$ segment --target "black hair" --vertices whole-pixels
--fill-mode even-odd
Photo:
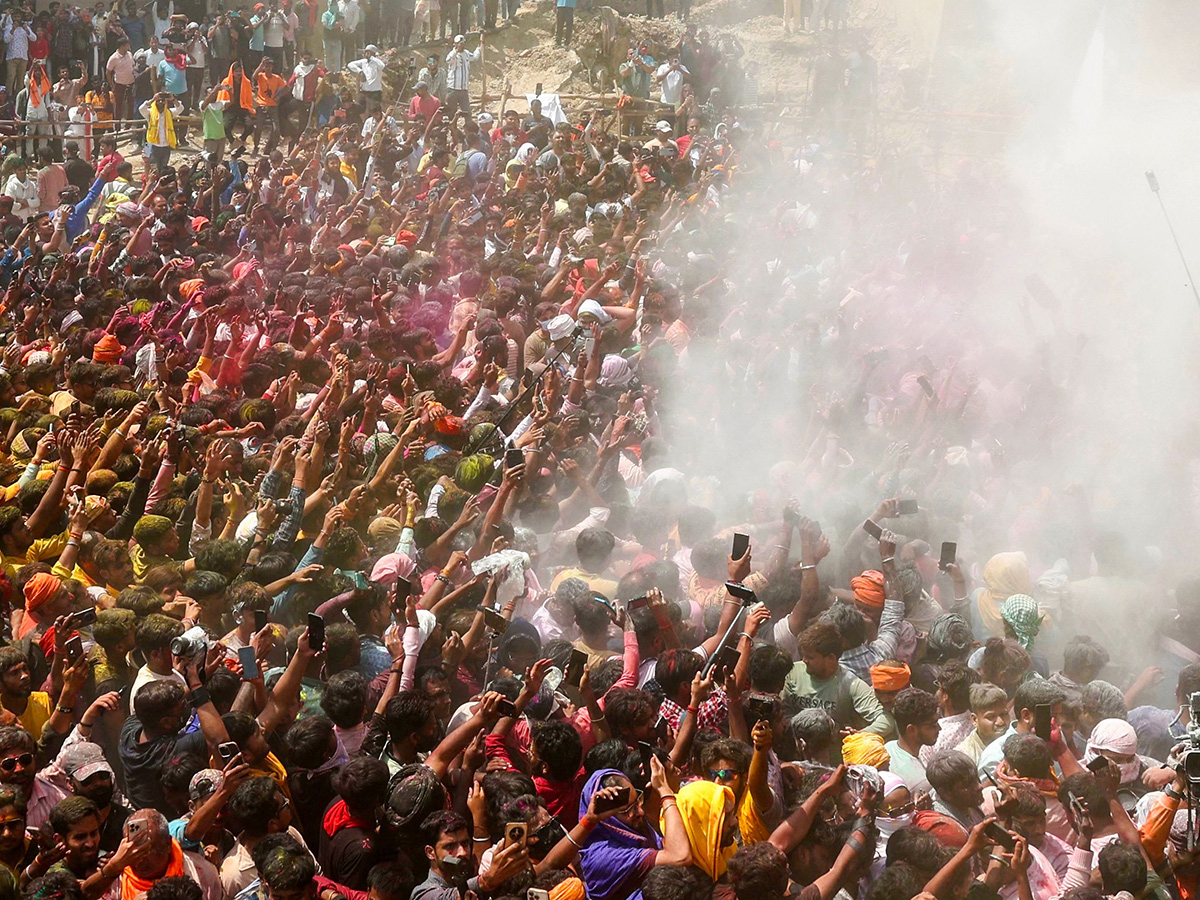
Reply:
[[[1099,827],[1112,821],[1106,794],[1093,774],[1088,771],[1074,773],[1064,778],[1057,788],[1057,797],[1064,808],[1070,808],[1070,796],[1074,795],[1083,805],[1095,826]]]
[[[962,661],[954,659],[943,665],[938,671],[936,682],[938,688],[944,692],[957,713],[966,712],[970,707],[970,687],[979,681],[979,675]]]
[[[365,676],[354,670],[348,670],[338,673],[329,678],[320,701],[321,708],[334,724],[343,729],[353,728],[362,723],[365,714],[368,686]]]
[[[146,900],[202,900],[204,895],[201,886],[190,877],[179,875],[181,876],[168,876],[157,879],[146,893]]]
[[[605,701],[605,711],[608,722],[614,734],[623,737],[631,736],[639,725],[643,724],[654,714],[655,706],[645,692],[635,688],[617,688],[609,691]]]
[[[786,895],[789,878],[789,869],[787,856],[767,840],[741,847],[728,862],[728,872],[738,900],[774,900]]]
[[[428,695],[420,691],[409,690],[400,692],[388,702],[385,708],[384,716],[389,736],[394,741],[399,742],[425,727],[435,710],[435,703]]]
[[[1106,845],[1099,853],[1098,865],[1105,894],[1112,895],[1124,891],[1136,896],[1140,895],[1147,883],[1147,867],[1141,848],[1121,841],[1115,841]]]
[[[299,719],[289,727],[284,735],[284,745],[289,766],[299,769],[316,769],[325,762],[330,744],[330,739],[334,734],[334,724],[327,716],[315,715]]]
[[[892,714],[896,722],[897,732],[902,736],[909,725],[918,726],[938,716],[939,709],[936,696],[914,687],[907,687],[896,696],[893,706]]]
[[[628,753],[629,748],[625,741],[619,738],[611,738],[593,746],[585,753],[583,762],[585,771],[589,774],[604,768],[613,768],[620,769]]]
[[[1023,682],[1016,688],[1013,698],[1013,713],[1015,718],[1019,719],[1023,710],[1034,711],[1038,705],[1053,705],[1063,703],[1066,698],[1065,692],[1055,684],[1046,680],[1038,678],[1029,678]]]
[[[926,882],[925,873],[906,863],[887,866],[867,891],[866,900],[910,900],[921,892]]]
[[[583,758],[583,748],[581,739],[574,727],[564,721],[550,721],[536,724],[532,731],[532,742],[537,751],[538,759],[545,764],[551,781],[564,782],[573,779],[578,772]]]
[[[750,685],[753,690],[776,694],[782,691],[787,677],[794,665],[791,655],[775,646],[763,645],[754,649],[750,655],[749,666]]]
[[[378,863],[368,871],[367,882],[368,889],[384,900],[407,900],[416,884],[412,869],[403,858],[399,857],[391,861]]]
[[[229,800],[227,808],[229,812],[245,831],[254,836],[261,836],[268,832],[270,820],[276,817],[280,813],[279,787],[271,776],[259,776],[247,779],[236,788]]]
[[[66,836],[72,827],[89,816],[96,816],[99,823],[98,810],[95,803],[86,797],[78,796],[69,796],[58,803],[50,810],[49,817],[50,823],[55,833],[60,836]]]
[[[1017,775],[1029,779],[1049,777],[1052,760],[1052,755],[1048,743],[1035,735],[1018,733],[1008,737],[1002,746],[1004,758]]]
[[[341,796],[351,810],[369,810],[379,805],[380,798],[385,795],[389,781],[389,770],[387,764],[382,760],[371,757],[356,757],[345,764],[333,776],[332,785],[337,794]]]
[[[421,833],[427,846],[435,846],[441,835],[467,829],[468,825],[466,819],[460,814],[453,810],[442,809],[432,813],[421,823]]]
[[[692,900],[703,895],[698,870],[688,867],[679,866],[657,865],[650,869],[640,886],[644,900]]]

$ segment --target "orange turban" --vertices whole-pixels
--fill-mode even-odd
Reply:
[[[868,570],[851,579],[851,586],[856,600],[864,605],[875,608],[882,608],[885,600],[884,577],[881,572],[874,570]]]
[[[181,282],[178,286],[179,293],[187,300],[192,300],[197,293],[203,290],[205,283],[204,278],[193,278]]]
[[[418,236],[413,232],[406,230],[402,230],[397,233],[395,240],[395,244],[407,247],[412,247],[418,241]]]
[[[548,892],[550,900],[585,900],[585,890],[582,881],[578,878],[568,878],[561,882]]]
[[[36,574],[24,586],[25,608],[27,612],[32,612],[54,599],[62,585],[62,581],[57,577],[45,572]]]
[[[119,362],[126,348],[122,346],[116,336],[106,333],[95,344],[93,350],[93,362],[108,364],[115,364]]]
[[[885,663],[880,663],[870,667],[871,682],[873,689],[885,691],[901,691],[909,685],[911,678],[911,670],[907,664],[892,665]]]
[[[884,740],[880,735],[866,732],[855,732],[843,738],[842,749],[843,761],[848,765],[861,764],[873,766],[877,768],[890,761],[890,756],[884,746]]]

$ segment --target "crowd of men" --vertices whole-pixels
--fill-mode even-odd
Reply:
[[[866,50],[822,58],[812,133],[790,136],[758,107],[754,69],[737,40],[689,29],[676,47],[631,47],[619,79],[658,112],[618,134],[615,116],[471,107],[486,38],[461,36],[406,82],[363,35],[318,47],[267,26],[257,59],[207,34],[211,80],[192,81],[195,29],[162,0],[105,16],[105,47],[86,59],[49,32],[49,73],[79,90],[107,77],[115,118],[143,117],[145,147],[93,130],[28,130],[54,91],[24,12],[5,14],[8,91],[24,93],[23,138],[6,144],[0,219],[0,900],[728,900],[1148,900],[1196,896],[1192,694],[1200,695],[1200,581],[1181,579],[1188,562],[1141,551],[1091,504],[1107,484],[1062,485],[1048,477],[1049,424],[1072,416],[1075,371],[1041,347],[1001,351],[979,323],[1016,220],[1003,176],[962,166],[949,186],[895,160],[866,165],[841,149],[863,138],[854,115],[875,81]],[[204,153],[183,152],[185,110],[199,112]],[[1052,309],[1053,292],[1034,280],[1034,299]],[[360,79],[349,100],[336,88],[342,75]],[[143,91],[137,65],[158,73]]]

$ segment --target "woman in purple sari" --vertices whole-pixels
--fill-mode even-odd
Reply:
[[[658,758],[652,758],[651,786],[661,797],[665,839],[646,821],[642,801],[642,792],[635,789],[627,777],[616,769],[601,769],[592,774],[582,792],[580,802],[581,825],[595,824],[579,852],[582,873],[589,900],[641,900],[641,882],[655,865],[690,865],[691,856],[687,833],[674,796]],[[592,798],[603,789],[605,800],[613,795],[627,801],[614,812],[591,812]]]

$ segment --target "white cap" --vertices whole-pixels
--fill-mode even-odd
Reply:
[[[655,130],[659,132],[668,133],[672,132],[672,127],[666,120],[659,120],[655,126]]]
[[[364,47],[364,52],[378,53],[379,51],[377,46],[373,44],[369,44]]]
[[[458,34],[454,36],[453,43],[460,43],[465,42],[465,38],[463,34]]]
[[[570,315],[564,313],[556,316],[543,324],[546,328],[549,336],[552,341],[556,341],[569,336],[574,330],[575,326],[575,322]]]
[[[476,117],[476,123],[481,126],[493,124],[494,120],[493,116],[489,113],[485,112],[481,112]]]

